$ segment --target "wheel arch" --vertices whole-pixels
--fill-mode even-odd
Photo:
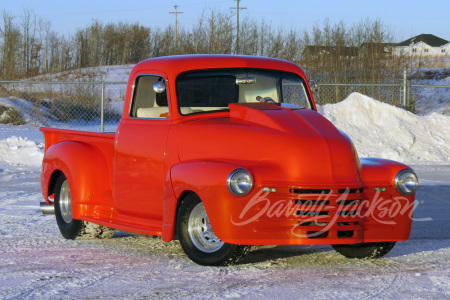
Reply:
[[[111,174],[109,174],[106,160],[101,151],[96,147],[86,143],[70,141],[66,141],[51,146],[46,152],[44,157],[41,178],[41,182],[42,194],[48,203],[49,196],[55,193],[56,183],[60,175],[64,175],[67,179],[70,186],[73,199],[73,217],[79,219],[80,215],[87,216],[93,216],[95,208],[101,206],[102,199],[106,197],[112,198],[111,184],[110,180]]]
[[[219,227],[220,219],[226,216],[220,216],[220,208],[229,197],[234,197],[229,192],[227,186],[227,176],[235,169],[242,167],[238,165],[229,163],[213,162],[190,162],[174,165],[170,170],[166,180],[166,188],[164,200],[163,231],[163,241],[171,241],[174,237],[178,211],[183,201],[189,194],[194,193],[199,196],[205,206],[208,216],[211,215],[211,223],[215,232]]]
[[[175,212],[175,217],[173,221],[174,227],[173,231],[174,239],[177,239],[178,237],[176,228],[176,224],[178,220],[178,216],[180,207],[187,196],[191,194],[195,194],[198,196],[196,193],[191,190],[186,190],[181,193],[181,195],[177,198],[177,202]]]
[[[61,170],[57,169],[52,173],[48,183],[48,196],[50,196],[54,194],[56,189],[56,184],[60,176],[65,176],[63,172]]]

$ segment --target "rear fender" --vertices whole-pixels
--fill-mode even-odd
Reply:
[[[58,176],[53,175],[62,172],[68,180],[71,192],[72,204],[72,213],[74,218],[78,219],[82,216],[93,217],[98,216],[98,210],[100,207],[103,199],[112,199],[110,176],[105,159],[101,151],[94,146],[82,142],[66,141],[51,146],[46,152],[43,160],[41,182],[42,193],[47,202],[49,197],[54,192],[53,185]]]
[[[203,203],[207,212],[212,227],[215,233],[220,237],[221,226],[217,224],[229,223],[230,216],[222,212],[228,211],[229,207],[236,196],[231,195],[227,187],[227,180],[228,176],[233,170],[242,167],[234,164],[215,162],[191,162],[178,164],[172,167],[167,178],[163,209],[164,210],[163,241],[169,241],[173,239],[177,210],[185,195],[190,192],[194,192],[199,196]],[[225,217],[228,222],[221,222]],[[166,188],[170,185],[172,189]]]

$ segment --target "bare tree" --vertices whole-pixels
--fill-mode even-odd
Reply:
[[[3,43],[1,49],[1,78],[6,79],[14,79],[18,74],[17,70],[18,60],[17,53],[19,52],[20,44],[20,31],[16,25],[13,22],[14,17],[10,15],[4,10],[2,16],[3,25],[0,29],[1,38]]]
[[[236,38],[234,19],[231,12],[220,12],[211,9],[203,11],[191,29],[182,28],[178,29],[178,48],[172,43],[175,31],[171,24],[163,28],[149,28],[136,23],[113,23],[103,24],[95,20],[86,27],[78,29],[73,35],[63,36],[53,31],[49,22],[36,17],[32,11],[26,9],[16,25],[14,17],[3,11],[0,29],[0,77],[11,78],[21,76],[31,76],[38,73],[104,65],[135,63],[146,58],[166,55],[196,53],[233,53],[237,46],[242,54],[266,56],[285,59],[299,63],[309,76],[322,82],[355,83],[396,81],[401,69],[412,61],[406,56],[395,56],[389,51],[392,40],[392,31],[380,21],[367,19],[349,25],[341,21],[333,24],[327,19],[312,26],[311,30],[298,31],[294,29],[275,28],[264,20],[259,21],[248,17],[240,21],[239,34],[239,45],[234,45]]]

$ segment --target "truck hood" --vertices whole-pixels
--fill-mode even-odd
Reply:
[[[360,185],[360,166],[356,151],[350,139],[325,118],[313,110],[305,109],[293,110],[277,106],[260,103],[250,103],[248,104],[229,104],[230,114],[229,118],[218,118],[204,119],[184,124],[179,138],[178,153],[180,161],[219,161],[233,163],[249,169],[256,173],[265,168],[259,179],[264,182],[288,182],[295,185]]]

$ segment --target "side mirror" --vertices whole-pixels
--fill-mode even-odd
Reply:
[[[313,93],[317,93],[319,91],[319,87],[318,82],[317,84],[314,80],[310,80],[309,82],[310,88]]]
[[[166,91],[166,84],[164,80],[159,80],[155,82],[153,86],[154,91],[158,94],[160,94]]]

